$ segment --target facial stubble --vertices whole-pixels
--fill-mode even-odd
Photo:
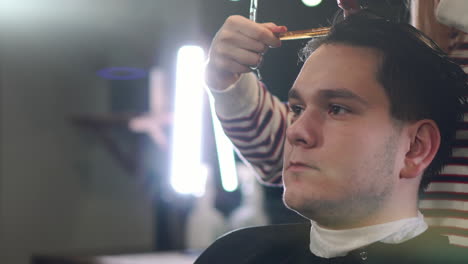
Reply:
[[[368,162],[362,163],[361,167],[349,173],[354,174],[346,179],[360,179],[344,184],[350,187],[343,190],[343,195],[336,199],[310,199],[303,201],[302,205],[297,208],[288,205],[283,195],[283,201],[288,208],[307,218],[315,221],[322,226],[337,229],[352,226],[360,226],[374,216],[381,210],[391,194],[394,188],[394,183],[392,179],[394,175],[394,168],[399,137],[401,130],[397,128],[392,135],[388,137],[386,142],[381,146],[379,151],[372,156],[368,158]],[[368,177],[358,177],[357,175],[362,172],[367,172]]]

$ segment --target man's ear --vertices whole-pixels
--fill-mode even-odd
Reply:
[[[401,178],[415,178],[422,174],[432,161],[434,158],[440,146],[440,132],[438,127],[433,120],[422,120],[410,125],[408,132],[410,137],[410,145],[405,157],[404,167],[402,169],[400,175]]]

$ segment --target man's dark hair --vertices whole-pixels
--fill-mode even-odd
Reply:
[[[322,38],[310,41],[302,51],[302,60],[306,59],[316,49],[322,45],[331,44],[341,44],[360,47],[368,47],[378,50],[383,56],[377,74],[377,79],[384,88],[390,102],[390,113],[395,120],[405,122],[412,122],[425,119],[433,120],[439,128],[441,136],[441,143],[435,158],[425,171],[420,187],[420,191],[424,190],[432,178],[439,175],[444,165],[449,161],[458,121],[462,118],[466,100],[465,95],[468,91],[467,78],[461,67],[451,61],[443,51],[430,39],[412,26],[404,23],[396,23],[364,14],[357,14],[335,24],[328,35]]]

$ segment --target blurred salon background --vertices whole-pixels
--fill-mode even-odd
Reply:
[[[249,0],[206,0],[0,0],[0,151],[0,263],[17,264],[36,263],[192,263],[198,253],[225,232],[245,226],[304,221],[283,207],[280,187],[268,188],[258,185],[253,172],[241,162],[219,130],[210,108],[210,100],[201,83],[203,66],[211,39],[229,15],[238,14],[249,17]],[[259,0],[257,21],[286,25],[291,31],[329,25],[338,9],[335,0],[312,1],[290,0]],[[273,93],[284,99],[300,67],[297,52],[308,40],[284,41],[282,47],[268,52],[261,70],[263,79]]]

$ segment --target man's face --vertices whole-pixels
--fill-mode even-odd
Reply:
[[[404,150],[400,141],[401,127],[391,118],[389,101],[382,86],[376,78],[381,55],[375,50],[338,44],[330,44],[319,47],[307,60],[289,94],[290,116],[292,124],[288,127],[285,146],[283,179],[285,189],[283,198],[286,205],[306,217],[331,228],[347,228],[365,225],[378,218],[393,192],[403,162]]]

